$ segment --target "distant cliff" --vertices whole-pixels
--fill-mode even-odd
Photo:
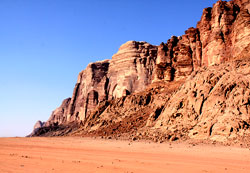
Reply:
[[[101,125],[95,127],[95,121],[98,125],[97,114],[100,118],[104,111],[108,120],[112,120],[107,112],[109,110],[117,111],[116,114],[127,114],[127,111],[132,109],[136,112],[144,112],[147,118],[143,118],[142,126],[149,126],[154,124],[159,115],[155,117],[171,99],[171,93],[176,91],[181,84],[194,72],[204,68],[229,62],[242,55],[242,52],[246,52],[244,55],[248,54],[250,42],[250,0],[233,0],[228,2],[224,1],[219,1],[211,8],[204,9],[201,19],[197,24],[196,28],[190,28],[186,30],[184,35],[177,37],[173,36],[168,41],[157,46],[145,42],[129,41],[121,46],[116,54],[110,59],[89,64],[86,69],[79,74],[73,93],[72,98],[65,99],[60,107],[55,110],[43,127],[47,127],[55,125],[64,125],[72,122],[81,124],[83,131],[89,128],[90,124],[98,129]],[[160,88],[166,88],[170,88],[171,92],[167,91],[170,95],[160,96],[159,92],[155,92]],[[119,101],[127,109],[110,109]],[[142,107],[134,107],[133,99],[130,97],[140,97],[134,99],[141,103]],[[140,96],[140,93],[147,91],[148,94]],[[131,100],[126,103],[123,102],[127,99]],[[166,114],[171,109],[163,111]],[[177,99],[181,99],[180,94]],[[176,87],[171,90],[174,85]],[[149,91],[150,87],[153,91]],[[150,102],[151,106],[147,106]]]

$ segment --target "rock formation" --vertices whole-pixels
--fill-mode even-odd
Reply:
[[[201,19],[195,28],[189,28],[183,36],[171,37],[168,41],[157,46],[144,42],[129,41],[121,46],[111,60],[105,60],[89,64],[79,75],[71,98],[64,100],[61,106],[54,111],[44,126],[62,125],[79,122],[80,126],[73,134],[87,134],[112,135],[125,132],[125,128],[135,127],[136,131],[140,129],[145,132],[144,126],[150,131],[159,131],[159,134],[163,134],[162,138],[175,139],[177,135],[169,135],[179,132],[182,136],[206,138],[211,137],[218,139],[215,135],[220,135],[235,137],[230,134],[238,134],[239,130],[249,126],[248,94],[248,72],[240,67],[248,69],[247,60],[245,65],[241,63],[223,64],[234,60],[238,57],[242,57],[249,58],[250,36],[250,0],[233,0],[228,2],[224,1],[219,1],[211,8],[204,9]],[[178,87],[186,81],[177,93]],[[243,116],[244,113],[245,118],[235,118],[239,116]],[[221,127],[223,123],[229,125]],[[150,136],[150,132],[145,133]]]
[[[127,94],[136,92],[144,90],[148,84],[150,84],[152,80],[152,75],[155,64],[155,60],[157,55],[157,46],[150,45],[149,43],[143,42],[129,41],[122,45],[119,50],[112,58],[110,62],[110,68],[108,73],[109,85],[109,99],[118,98]]]
[[[27,135],[27,137],[30,137],[36,134],[38,130],[42,128],[43,126],[44,128],[45,122],[41,122],[40,120],[36,122],[33,128],[33,130],[31,134]]]
[[[168,81],[173,79],[177,80],[187,76],[194,70],[202,66],[208,66],[225,62],[239,55],[244,48],[248,46],[250,34],[250,17],[249,13],[250,9],[249,0],[238,1],[219,1],[211,8],[204,9],[201,19],[198,23],[196,28],[189,28],[182,37],[172,37],[166,44],[162,43],[158,48],[158,54],[156,62],[156,73],[155,80],[160,80],[164,79]]]
[[[61,106],[57,108],[57,109],[53,111],[49,119],[44,125],[46,126],[53,125],[55,123],[59,123],[59,124],[67,122],[67,112],[71,98],[69,98],[65,99],[62,103]]]
[[[105,61],[101,61],[89,64],[86,69],[81,72],[78,76],[77,82],[74,89],[73,94],[66,113],[66,122],[77,121],[84,121],[85,118],[88,114],[90,110],[94,107],[100,102],[107,99],[108,95],[107,90],[108,79],[107,78],[107,74],[109,67],[110,61],[108,60],[103,60]]]
[[[208,68],[203,68],[198,71],[193,72],[182,87],[171,98],[164,107],[162,112],[155,124],[153,128],[162,129],[163,133],[168,131],[168,133],[178,132],[182,135],[187,135],[191,138],[207,139],[208,138],[218,141],[224,141],[228,138],[234,139],[239,135],[244,136],[243,133],[250,134],[249,126],[250,127],[250,61],[237,61],[224,64],[212,66]]]
[[[111,60],[105,60],[89,64],[86,69],[81,72],[78,76],[77,82],[74,89],[73,94],[71,99],[69,98],[63,101],[62,105],[53,112],[46,124],[47,126],[56,123],[62,124],[63,123],[75,121],[84,121],[95,107],[101,102],[112,99],[121,97],[136,92],[144,90],[148,84],[150,84],[152,80],[152,75],[155,64],[155,60],[157,52],[157,47],[144,42],[129,41],[121,46],[118,52],[113,56]]]

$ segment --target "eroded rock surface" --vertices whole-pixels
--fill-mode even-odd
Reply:
[[[248,95],[249,83],[249,62],[230,62],[238,58],[248,59],[250,43],[250,0],[234,0],[229,2],[219,1],[211,8],[204,9],[201,19],[195,28],[189,28],[183,36],[172,37],[165,43],[155,46],[145,42],[129,41],[121,46],[116,54],[110,59],[89,64],[87,68],[80,73],[71,99],[64,100],[61,106],[54,111],[46,123],[46,127],[57,125],[63,125],[61,129],[69,128],[66,124],[70,122],[74,124],[74,132],[66,130],[67,134],[113,136],[124,133],[130,133],[129,129],[142,132],[137,138],[161,139],[175,140],[180,138],[223,139],[232,139],[245,133],[244,129],[248,129],[249,125]],[[178,88],[176,84],[180,84],[187,81],[179,91],[175,93]],[[165,92],[169,87],[171,91]],[[75,123],[79,125],[78,131]],[[229,64],[222,64],[229,61]]]
[[[237,61],[219,65],[215,65],[208,68],[204,68],[191,74],[191,75],[177,93],[173,95],[164,108],[154,127],[163,131],[177,132],[181,135],[187,135],[191,138],[202,139],[210,139],[218,141],[224,141],[227,139],[233,139],[239,136],[250,135],[249,125],[250,127],[250,61]]]
[[[110,65],[110,68],[108,73],[109,83],[109,99],[118,98],[128,94],[141,91],[145,89],[147,85],[151,84],[152,78],[152,74],[154,69],[156,56],[157,56],[157,46],[154,46],[146,42],[129,41],[122,45],[119,49],[117,53],[113,55]]]
[[[45,126],[53,125],[54,123],[63,124],[61,123],[66,123],[67,121],[67,113],[68,109],[71,99],[72,98],[68,98],[66,99],[62,102],[61,106],[54,110],[51,115],[49,119],[45,124]]]
[[[85,119],[93,108],[100,102],[107,99],[108,95],[107,90],[108,80],[107,75],[110,63],[110,60],[103,60],[105,61],[101,61],[89,64],[86,69],[79,73],[76,85],[75,86],[72,97],[67,110],[67,122],[78,121],[84,121]]]
[[[155,62],[157,51],[157,46],[150,45],[149,43],[143,42],[129,41],[121,46],[117,53],[113,56],[111,60],[105,60],[89,64],[86,69],[81,72],[80,73],[71,98],[65,100],[60,107],[55,110],[46,124],[47,126],[54,123],[58,123],[60,124],[75,121],[84,121],[95,107],[101,102],[128,95],[132,93],[144,90],[152,81],[152,75],[155,64]]]
[[[182,37],[173,37],[166,43],[162,43],[158,48],[158,54],[156,62],[155,76],[154,77],[155,81],[164,80],[170,81],[182,79],[191,74],[192,71],[204,66],[208,66],[225,62],[239,55],[243,49],[247,47],[250,42],[250,16],[249,12],[250,6],[249,0],[244,0],[240,1],[234,0],[236,1],[218,1],[213,7],[205,8],[202,15],[201,19],[198,23],[196,28],[189,28]]]

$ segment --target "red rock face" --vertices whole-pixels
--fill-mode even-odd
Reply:
[[[244,1],[244,3],[238,3],[241,1],[220,2],[219,0],[214,6],[211,11],[210,19],[208,25],[212,29],[208,30],[203,30],[204,28],[203,22],[204,18],[202,18],[201,22],[197,25],[201,32],[201,36],[203,44],[203,52],[205,53],[203,58],[204,62],[208,61],[208,65],[215,63],[219,63],[229,59],[236,56],[240,54],[243,49],[249,44],[249,34],[250,24],[249,26],[250,17],[249,13],[247,9],[247,1]],[[211,38],[216,38],[211,41],[208,39],[206,39],[206,34]]]
[[[80,73],[71,99],[65,100],[62,105],[53,112],[46,125],[57,122],[60,124],[72,121],[85,121],[95,107],[100,103],[106,100],[110,100],[144,90],[149,84],[159,81],[177,81],[185,78],[191,74],[191,72],[203,66],[209,66],[215,64],[219,64],[238,56],[250,43],[250,6],[249,0],[235,0],[230,2],[219,1],[211,8],[204,9],[201,19],[196,28],[189,28],[183,36],[177,37],[174,36],[166,42],[158,46],[153,46],[146,42],[142,42],[130,41],[122,45],[116,54],[109,60],[102,61],[89,64],[87,68]]]
[[[199,28],[202,47],[202,65],[209,65],[218,64],[226,61],[240,54],[243,49],[250,43],[249,39],[250,29],[250,16],[248,11],[246,8],[250,1],[230,1],[229,2],[219,1],[211,8],[204,9],[201,21],[197,25],[198,30]]]
[[[164,79],[168,81],[174,80],[178,80],[187,76],[194,70],[202,66],[209,66],[215,64],[219,64],[239,55],[245,47],[247,47],[250,42],[250,17],[249,13],[250,5],[249,0],[238,0],[229,2],[223,1],[219,1],[211,8],[207,8],[203,10],[203,14],[200,21],[197,25],[197,28],[189,28],[182,37],[173,37],[165,44],[161,44],[158,48],[158,54],[156,62],[155,81]]]

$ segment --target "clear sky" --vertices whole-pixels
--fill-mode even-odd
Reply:
[[[78,73],[86,67],[88,63],[105,59],[111,59],[112,55],[117,52],[119,46],[129,40],[146,41],[155,45],[165,42],[173,35],[179,36],[184,34],[184,31],[190,27],[195,27],[201,16],[203,8],[212,6],[217,0],[176,0],[172,1],[168,0],[0,0],[0,136],[23,136],[27,135],[31,132],[36,121],[39,120],[46,121],[54,109],[59,106],[64,98],[71,97]]]

